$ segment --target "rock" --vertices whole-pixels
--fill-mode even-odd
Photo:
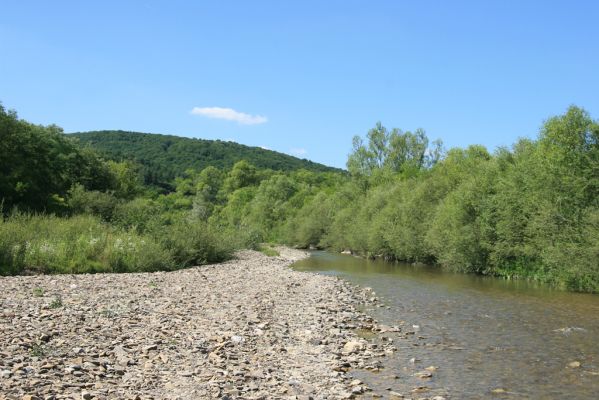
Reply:
[[[348,341],[343,347],[343,351],[346,353],[355,353],[363,349],[363,345],[361,342],[357,341]]]
[[[155,344],[151,345],[149,345],[144,347],[143,350],[144,353],[146,353],[150,351],[157,350],[158,346]]]
[[[241,336],[232,336],[231,338],[231,342],[238,344],[243,342],[246,340]]]
[[[306,252],[279,248],[280,257],[269,257],[253,251],[240,251],[235,259],[224,263],[169,272],[147,273],[1,277],[0,282],[0,303],[4,306],[0,314],[0,392],[10,391],[8,398],[19,399],[33,391],[46,400],[64,398],[97,399],[124,398],[131,399],[168,398],[352,398],[361,396],[370,389],[358,379],[348,379],[349,369],[362,368],[376,371],[381,367],[377,359],[392,351],[392,341],[377,342],[358,338],[354,330],[365,325],[394,333],[395,328],[382,325],[356,309],[358,304],[369,304],[377,300],[372,290],[363,290],[334,277],[294,271],[287,267],[293,262],[306,256]],[[47,300],[59,297],[65,306],[61,308],[44,308]],[[29,295],[36,287],[46,287],[47,295],[41,298]]]
[[[359,394],[363,393],[364,390],[363,389],[361,386],[354,386],[351,391],[354,394]]]
[[[581,363],[578,361],[573,361],[568,364],[568,366],[571,368],[577,368],[581,367]]]
[[[426,392],[430,390],[428,387],[422,386],[420,386],[415,388],[410,392],[415,393],[422,393]]]

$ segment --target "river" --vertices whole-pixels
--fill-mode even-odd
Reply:
[[[294,264],[295,269],[337,276],[364,287],[372,287],[384,306],[364,309],[382,324],[402,326],[402,334],[385,334],[393,339],[398,351],[384,360],[382,372],[353,371],[354,375],[382,394],[392,390],[409,396],[415,388],[422,387],[423,393],[415,397],[425,397],[439,394],[461,399],[506,398],[547,399],[599,399],[599,296],[564,292],[526,282],[445,272],[434,267],[370,260],[315,250],[311,257]],[[414,375],[428,367],[434,372],[432,378],[424,379]]]

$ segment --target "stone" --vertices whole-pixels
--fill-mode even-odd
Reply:
[[[577,368],[581,367],[581,363],[578,361],[573,361],[568,364],[568,366],[571,368]]]
[[[231,342],[238,344],[243,342],[246,340],[241,336],[235,335],[231,337]]]
[[[357,341],[348,341],[343,347],[343,351],[347,353],[354,353],[359,351],[363,349],[363,345],[361,342]]]
[[[382,365],[376,360],[392,350],[391,341],[366,340],[357,336],[354,329],[367,326],[374,332],[377,326],[390,333],[396,329],[382,325],[357,309],[357,305],[378,301],[371,290],[364,290],[337,278],[291,270],[288,265],[307,256],[303,251],[280,248],[281,257],[269,257],[254,251],[238,251],[236,259],[221,264],[157,273],[106,274],[3,277],[0,281],[0,303],[6,305],[0,316],[11,323],[3,324],[0,339],[0,390],[10,387],[10,398],[21,399],[34,386],[37,395],[44,399],[65,398],[97,399],[120,398],[285,398],[352,398],[361,396],[370,389],[361,380],[349,378],[347,371],[362,367],[376,372]],[[61,298],[66,307],[56,309],[43,308],[49,298]],[[41,298],[18,294],[31,292],[36,287],[46,287],[48,295]],[[39,345],[42,356],[31,356],[29,349]]]
[[[422,379],[427,379],[432,377],[433,376],[431,372],[427,371],[422,371],[415,374],[416,376]]]
[[[364,390],[363,389],[361,386],[354,386],[351,390],[352,393],[355,394],[359,394],[363,393]]]

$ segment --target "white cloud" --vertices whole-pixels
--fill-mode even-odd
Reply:
[[[222,119],[239,122],[239,124],[250,125],[266,123],[269,120],[264,116],[247,114],[230,108],[216,107],[195,107],[191,110],[191,114],[204,116],[209,118]]]
[[[307,150],[303,148],[293,148],[290,150],[291,154],[293,154],[299,156],[303,156],[307,154]]]

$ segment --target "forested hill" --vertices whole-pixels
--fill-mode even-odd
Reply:
[[[303,169],[315,172],[329,172],[341,170],[304,159],[300,159],[289,155],[257,147],[251,147],[232,142],[187,138],[169,135],[154,134],[123,131],[96,131],[72,133],[84,145],[88,144],[93,148],[109,158],[117,161],[126,160],[133,160],[144,166],[144,176],[146,183],[151,184],[170,182],[176,177],[181,175],[190,168],[201,170],[208,166],[214,166],[220,168],[231,168],[237,161],[246,160],[257,167],[281,171],[289,171]]]

